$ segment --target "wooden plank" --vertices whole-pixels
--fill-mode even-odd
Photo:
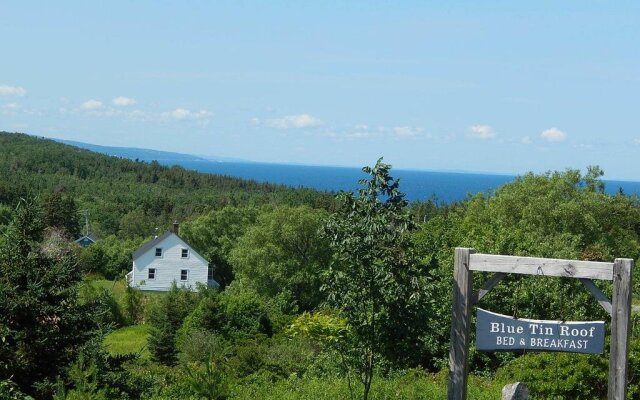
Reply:
[[[632,287],[632,273],[634,262],[632,259],[616,259],[614,263],[614,270],[612,308],[611,339],[608,397],[609,400],[624,400],[626,396],[628,357],[630,329]]]
[[[470,256],[475,250],[467,248],[456,248],[454,260],[454,275],[451,334],[451,345],[449,359],[448,400],[465,400],[467,393],[467,379],[470,327],[472,306],[473,288],[473,277],[469,267]]]
[[[472,254],[470,257],[470,263],[469,270],[476,271],[499,272],[521,274],[560,277],[581,278],[607,280],[613,280],[613,263],[572,260],[552,259],[527,257],[481,254]]]
[[[603,292],[594,284],[592,280],[585,278],[580,278],[580,280],[586,288],[594,297],[603,308],[607,312],[610,317],[612,313],[612,304]]]
[[[476,304],[498,283],[507,275],[506,273],[498,272],[491,276],[483,285],[480,290],[474,293],[472,303]]]

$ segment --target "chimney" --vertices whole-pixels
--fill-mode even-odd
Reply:
[[[172,230],[174,234],[179,235],[179,223],[176,221],[174,221],[173,226],[173,230]]]

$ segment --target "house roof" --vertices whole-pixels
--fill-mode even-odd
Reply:
[[[174,233],[170,231],[168,231],[163,234],[154,238],[154,239],[144,244],[136,250],[132,254],[134,260],[141,256],[149,250],[153,248],[162,241]]]
[[[97,239],[93,234],[89,234],[81,237],[74,241],[77,243],[81,241],[86,238],[87,239],[91,240],[90,241],[95,243],[97,240]]]

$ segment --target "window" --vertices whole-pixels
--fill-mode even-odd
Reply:
[[[183,248],[182,251],[182,255],[181,253],[182,258],[188,258],[189,256],[189,249]]]
[[[155,256],[158,257],[162,257],[162,248],[156,248],[155,251]]]
[[[188,270],[184,269],[181,270],[180,280],[183,281],[187,281],[188,279]]]
[[[213,267],[210,267],[209,265],[208,270],[208,275],[207,279],[210,280],[214,280],[213,273]]]
[[[155,280],[156,270],[155,268],[149,268],[148,273],[148,279],[151,280]]]

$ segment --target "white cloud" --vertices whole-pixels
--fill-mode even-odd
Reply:
[[[134,105],[137,103],[135,99],[122,96],[120,96],[113,99],[112,102],[115,106],[129,106]]]
[[[161,115],[164,119],[185,120],[202,120],[200,121],[208,120],[213,114],[212,112],[205,110],[195,111],[191,111],[187,109],[182,108],[178,108],[172,111],[165,112]]]
[[[560,142],[565,140],[567,136],[566,133],[562,131],[557,128],[553,127],[543,131],[541,134],[541,137],[550,142]]]
[[[349,138],[354,138],[356,139],[372,137],[370,132],[362,131],[358,131],[356,132],[346,134],[346,137]]]
[[[308,114],[302,114],[298,115],[294,115],[286,116],[281,118],[271,119],[266,122],[267,126],[274,128],[282,129],[297,128],[303,128],[315,126],[319,125],[321,122],[319,119]]]
[[[9,103],[5,104],[0,107],[1,113],[1,114],[6,115],[16,115],[18,110],[21,107],[16,103]]]
[[[28,93],[27,92],[24,88],[15,86],[0,85],[0,95],[7,95],[20,96],[20,97],[24,96]]]
[[[487,125],[475,125],[470,127],[470,136],[485,140],[494,138],[497,135],[493,131],[491,127]]]
[[[424,130],[425,129],[406,126],[402,127],[396,127],[392,128],[392,132],[397,136],[402,137],[410,137],[420,135]]]
[[[529,136],[525,136],[520,140],[522,144],[528,145],[532,143],[532,141],[530,137]]]
[[[99,109],[103,107],[103,103],[97,100],[91,99],[82,103],[81,107],[86,110],[95,110]]]

